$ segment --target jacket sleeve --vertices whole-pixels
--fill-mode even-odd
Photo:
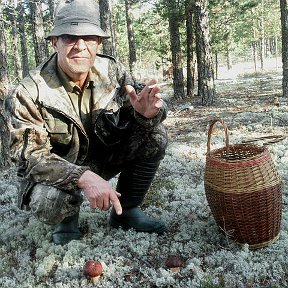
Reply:
[[[10,147],[11,159],[15,162],[18,169],[18,176],[26,179],[32,182],[41,183],[45,185],[50,185],[68,192],[77,190],[77,182],[80,177],[90,167],[83,167],[73,164],[51,152],[52,147],[47,132],[45,128],[44,121],[39,111],[36,103],[32,98],[28,90],[20,84],[5,100],[4,107],[9,119],[10,141]]]

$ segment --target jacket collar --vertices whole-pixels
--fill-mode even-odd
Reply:
[[[48,107],[55,110],[59,111],[67,117],[73,120],[81,129],[81,130],[85,131],[81,122],[73,107],[69,96],[64,88],[61,83],[56,73],[57,69],[57,54],[53,53],[49,59],[37,68],[30,72],[30,76],[37,85],[38,89],[38,100],[44,107]]]

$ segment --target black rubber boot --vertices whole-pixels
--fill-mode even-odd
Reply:
[[[133,229],[138,232],[144,232],[162,234],[167,232],[167,227],[162,221],[148,216],[138,207],[143,201],[159,166],[159,162],[155,163],[145,162],[140,162],[142,163],[132,165],[128,168],[122,171],[119,177],[116,190],[121,193],[121,197],[119,199],[123,209],[122,215],[117,215],[113,207],[110,217],[110,224],[113,228],[117,228],[121,227],[126,230]]]
[[[61,223],[55,225],[54,228],[53,233],[52,235],[54,244],[59,245],[63,245],[73,240],[79,240],[81,236],[80,229],[79,231],[78,223],[79,213],[77,213],[73,215],[65,218]]]
[[[112,209],[110,219],[110,225],[114,228],[118,228],[120,227],[125,230],[132,229],[138,232],[156,233],[159,235],[163,234],[167,232],[167,228],[165,224],[160,220],[147,216],[140,208],[136,207],[135,208],[123,209],[122,215],[117,215],[113,207]]]

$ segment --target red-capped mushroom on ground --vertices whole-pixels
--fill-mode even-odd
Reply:
[[[175,255],[169,255],[166,259],[165,263],[166,267],[170,269],[170,271],[175,272],[179,272],[180,270],[184,265],[184,261],[181,256]]]
[[[83,274],[85,275],[88,280],[94,284],[98,281],[103,272],[103,268],[101,262],[92,260],[88,260],[85,265],[83,270]]]

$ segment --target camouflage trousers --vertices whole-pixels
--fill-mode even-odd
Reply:
[[[41,222],[52,225],[59,223],[65,218],[74,214],[79,213],[80,207],[83,201],[83,197],[80,190],[72,194],[70,192],[69,194],[61,190],[54,187],[40,184],[36,184],[33,188],[31,195],[31,199],[29,205],[31,211]]]
[[[125,170],[125,167],[131,167],[132,163],[140,164],[146,161],[153,163],[159,163],[164,156],[167,145],[167,130],[161,123],[155,128],[149,130],[139,129],[133,129],[131,133],[122,139],[117,145],[110,147],[104,144],[99,141],[92,144],[95,152],[88,162],[83,164],[90,166],[91,170],[107,180],[108,180]],[[68,193],[64,191],[51,186],[47,186],[40,184],[35,184],[31,190],[29,207],[34,215],[42,222],[49,224],[55,224],[59,223],[65,218],[79,212],[80,207],[84,200],[80,190]]]

